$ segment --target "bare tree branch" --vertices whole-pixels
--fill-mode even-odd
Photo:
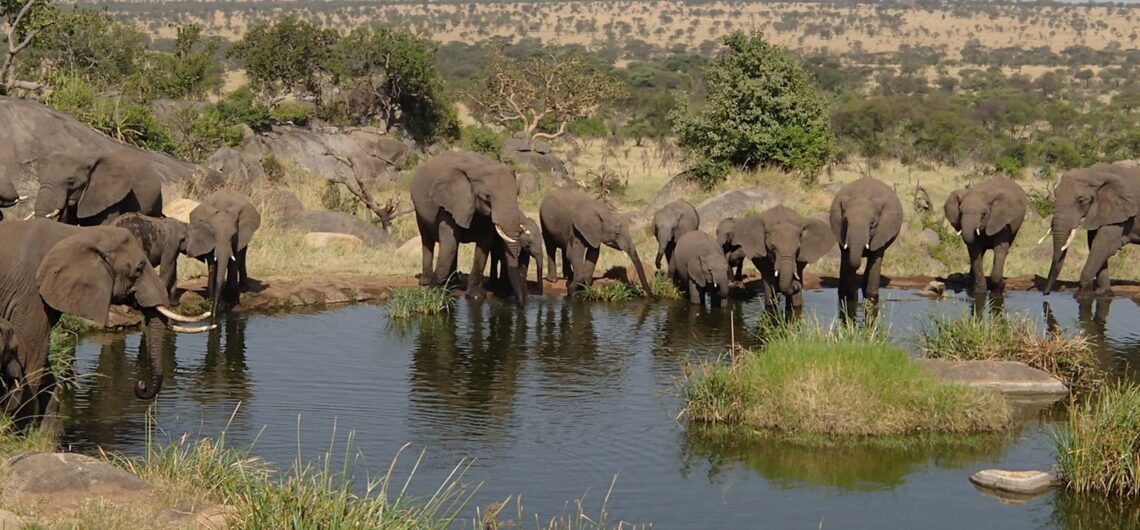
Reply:
[[[384,231],[390,231],[391,225],[395,220],[414,211],[414,208],[399,209],[400,201],[398,197],[390,197],[383,206],[376,202],[369,191],[367,186],[357,171],[354,162],[350,159],[335,154],[326,145],[324,154],[337,160],[349,168],[355,182],[355,186],[344,180],[333,181],[344,186],[349,192],[363,203],[372,213],[376,215]]]

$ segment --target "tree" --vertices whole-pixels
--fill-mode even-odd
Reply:
[[[672,115],[679,145],[689,151],[699,166],[721,168],[714,171],[697,171],[714,179],[705,185],[715,184],[727,166],[745,167],[770,166],[814,176],[831,157],[834,143],[830,127],[829,105],[797,58],[784,48],[767,43],[759,33],[748,35],[738,31],[723,38],[727,48],[704,69],[707,85],[704,104],[694,109],[688,94],[682,94]]]
[[[273,106],[290,96],[319,95],[322,77],[327,71],[337,37],[335,31],[319,28],[292,15],[288,15],[271,24],[263,22],[254,25],[246,33],[229,51],[230,56],[237,59],[246,70],[252,86],[262,94]]]
[[[626,92],[625,85],[590,62],[584,54],[578,51],[562,52],[550,49],[523,59],[513,60],[506,56],[499,45],[490,49],[488,66],[483,76],[475,82],[475,89],[466,93],[477,113],[495,123],[519,130],[529,138],[555,138],[563,135],[571,122],[590,116],[602,105],[624,96]],[[553,124],[555,132],[539,132],[544,122]]]
[[[169,54],[159,53],[152,54],[144,79],[143,91],[147,98],[163,98],[180,99],[187,98],[202,100],[211,92],[215,92],[222,87],[221,67],[215,60],[221,41],[216,37],[203,39],[199,25],[179,26],[173,52]]]
[[[148,40],[145,34],[131,25],[115,21],[106,12],[89,9],[75,8],[57,14],[55,18],[56,23],[42,32],[30,49],[24,63],[39,65],[45,78],[57,77],[61,75],[78,76],[99,88],[113,87],[118,90],[130,80],[136,80],[146,65]]]
[[[8,95],[13,89],[30,90],[40,90],[41,84],[15,78],[16,62],[17,56],[29,46],[40,33],[56,22],[48,12],[52,10],[46,0],[0,0],[0,16],[4,21],[4,35],[6,43],[6,51],[3,61],[0,65],[0,95]]]

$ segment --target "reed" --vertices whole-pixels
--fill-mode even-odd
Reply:
[[[414,288],[403,287],[393,289],[389,295],[386,306],[389,317],[395,319],[405,319],[417,315],[434,315],[453,312],[457,304],[457,300],[446,287],[424,287]]]
[[[1118,383],[1101,389],[1098,393],[1070,406],[1067,424],[1056,434],[1056,450],[1060,470],[1065,486],[1074,493],[1140,498],[1140,386]]]

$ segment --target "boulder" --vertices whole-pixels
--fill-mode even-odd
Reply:
[[[236,508],[226,505],[209,504],[201,506],[178,509],[169,509],[158,513],[155,517],[155,523],[160,527],[167,527],[188,528],[198,530],[222,530],[229,527],[229,519],[237,513]]]
[[[935,298],[940,298],[946,293],[946,286],[943,282],[937,281],[931,281],[921,290],[919,294],[925,296]]]
[[[782,202],[782,197],[762,187],[748,187],[728,191],[708,199],[696,206],[701,222],[701,229],[710,233],[714,232],[718,223],[725,217],[738,217],[753,213],[758,213]]]
[[[265,217],[281,222],[289,220],[303,212],[304,208],[300,200],[290,191],[283,189],[275,189],[269,191],[264,194],[261,206],[262,210],[260,213]]]
[[[1027,397],[1040,397],[1044,399],[1058,400],[1069,394],[1066,385],[1048,373],[1016,361],[953,361],[938,359],[921,359],[916,360],[926,372],[940,380],[969,386],[994,389],[1008,395]]]
[[[353,235],[369,246],[377,246],[392,242],[392,236],[379,227],[358,217],[340,212],[324,211],[305,211],[282,223],[283,228],[307,233],[314,232],[324,232]]]
[[[1055,473],[1040,471],[1012,471],[992,469],[979,471],[970,477],[970,481],[978,486],[1021,495],[1035,495],[1049,490],[1062,484],[1059,478]]]
[[[674,176],[667,181],[655,196],[651,204],[654,209],[659,208],[675,200],[683,198],[695,192],[699,189],[699,184],[691,178],[691,171],[685,171]]]
[[[173,218],[188,223],[190,214],[200,203],[191,199],[182,198],[165,204],[163,208],[163,214],[168,217]]]
[[[397,253],[402,256],[413,257],[418,258],[422,256],[422,241],[420,237],[416,236],[404,243],[397,249]],[[438,250],[438,243],[436,246]]]
[[[549,185],[553,187],[565,184],[572,180],[572,170],[564,161],[553,155],[550,145],[542,142],[536,142],[520,137],[513,137],[505,140],[501,152],[501,158],[507,162],[512,162],[521,167],[522,172],[529,173],[536,182],[531,187],[536,190],[542,181],[546,181]]]
[[[363,242],[360,238],[353,235],[336,233],[320,232],[311,232],[305,235],[304,241],[307,246],[317,249],[331,247],[339,247],[346,252],[355,252]]]
[[[0,498],[5,506],[35,505],[40,512],[48,516],[89,502],[96,501],[118,504],[128,504],[146,501],[154,489],[152,485],[136,476],[99,460],[83,455],[71,453],[22,453],[8,459],[4,464],[7,473],[0,494]]]

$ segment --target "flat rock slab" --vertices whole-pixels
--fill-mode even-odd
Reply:
[[[1032,496],[1042,493],[1060,485],[1060,479],[1053,473],[1041,471],[1013,471],[991,469],[979,471],[970,477],[971,482],[981,487],[1021,496]]]
[[[1055,401],[1067,395],[1069,391],[1065,384],[1046,372],[1031,367],[1022,362],[1010,361],[955,361],[936,359],[920,359],[916,361],[926,372],[940,380],[969,386],[995,389],[1007,395],[1022,398],[1030,396]]]
[[[34,506],[46,516],[98,499],[114,504],[129,504],[145,500],[153,490],[153,486],[140,478],[96,459],[84,455],[69,453],[23,453],[10,458],[3,464],[8,471],[0,497],[4,505],[10,506],[17,505]]]

